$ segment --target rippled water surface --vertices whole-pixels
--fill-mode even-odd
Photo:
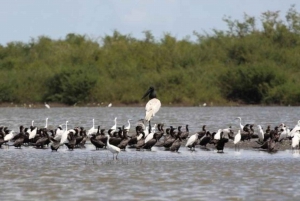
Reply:
[[[52,153],[50,149],[38,150],[32,147],[24,147],[20,150],[12,147],[0,149],[0,176],[0,194],[1,200],[172,200],[299,200],[300,174],[299,168],[300,155],[289,150],[270,154],[264,152],[252,150],[242,150],[238,152],[225,147],[225,154],[219,154],[214,151],[206,151],[198,149],[194,152],[190,152],[184,147],[180,147],[180,153],[172,153],[155,146],[152,151],[136,151],[132,149],[119,153],[119,161],[113,161],[111,152],[105,150],[95,151],[94,147],[88,143],[86,149],[77,149],[70,151],[63,147]],[[243,124],[250,123],[273,126],[281,123],[285,123],[292,128],[299,120],[300,107],[192,107],[188,108],[172,107],[163,107],[154,118],[153,123],[163,122],[167,126],[176,126],[189,124],[191,133],[199,130],[203,124],[207,124],[207,129],[213,131],[219,128],[224,128],[230,125],[235,129],[238,125],[237,116],[242,117]],[[127,125],[127,119],[133,119],[132,125],[144,115],[144,107],[113,108],[102,108],[52,108],[51,109],[1,108],[0,124],[8,127],[17,131],[20,125],[30,126],[32,119],[36,126],[45,126],[45,117],[49,117],[49,126],[54,128],[68,120],[70,127],[83,126],[88,129],[92,126],[92,119],[103,128],[110,128],[114,123],[113,118],[118,116],[118,126]]]

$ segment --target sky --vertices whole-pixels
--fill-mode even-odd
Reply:
[[[165,33],[169,33],[173,36],[179,39],[185,38],[189,36],[192,41],[193,31],[200,33],[211,33],[213,29],[226,30],[227,24],[222,20],[224,16],[231,16],[232,19],[242,20],[245,13],[250,16],[260,19],[261,14],[266,11],[280,11],[282,19],[292,4],[296,4],[296,10],[300,13],[300,2],[297,0],[11,0],[0,2],[0,44],[5,46],[9,42],[13,42],[20,41],[25,43],[29,42],[32,38],[36,39],[40,36],[46,36],[52,39],[64,39],[66,35],[70,33],[81,34],[97,40],[106,35],[111,35],[115,29],[122,34],[129,34],[134,37],[140,39],[144,38],[143,31],[150,30],[156,39],[160,39]]]

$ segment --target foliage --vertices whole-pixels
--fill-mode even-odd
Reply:
[[[192,33],[197,38],[194,42],[187,37],[183,39],[178,39],[168,32],[159,39],[154,38],[150,30],[144,31],[144,38],[140,39],[114,31],[111,35],[106,35],[93,40],[85,35],[70,33],[64,39],[54,40],[46,36],[41,36],[36,39],[31,39],[28,43],[12,42],[0,47],[0,102],[59,102],[71,105],[76,104],[110,102],[126,104],[136,104],[142,102],[141,97],[150,85],[155,87],[159,98],[163,104],[175,104],[198,105],[204,103],[225,104],[232,101],[249,104],[285,104],[300,105],[300,72],[299,68],[300,60],[300,14],[295,10],[295,6],[291,6],[283,20],[279,11],[262,13],[260,19],[245,14],[244,20],[233,20],[229,17],[224,17],[224,22],[229,26],[227,30],[213,30],[212,34]]]

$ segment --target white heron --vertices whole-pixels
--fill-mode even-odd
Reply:
[[[114,124],[111,128],[111,133],[114,133],[117,129],[117,117],[115,117],[114,122]]]
[[[142,98],[143,99],[148,96],[149,97],[149,101],[147,103],[145,107],[146,113],[145,117],[144,119],[149,122],[149,126],[151,120],[159,110],[161,106],[161,103],[159,99],[157,99],[156,93],[154,89],[155,88],[151,86],[148,90],[144,95]]]
[[[48,126],[48,118],[46,118],[45,123],[45,127],[43,128],[47,128]]]
[[[155,131],[156,125],[156,123],[152,129],[151,127],[151,132],[149,133],[145,139],[145,143],[146,143],[152,139],[153,139]]]
[[[261,126],[262,125],[257,125],[258,129],[258,137],[260,142],[263,142],[264,140],[264,132]]]
[[[68,134],[71,132],[75,133],[75,130],[71,129],[69,131],[67,127],[68,121],[66,121],[66,129],[65,130],[62,134],[60,142],[61,145],[65,143],[66,143],[70,142],[68,140]]]
[[[50,105],[45,102],[44,104],[47,109],[50,109]]]
[[[190,148],[192,151],[195,150],[195,147],[199,134],[200,133],[196,133],[191,136],[189,138],[185,146]]]
[[[241,117],[237,117],[238,120],[239,118],[240,128],[243,132],[243,130],[244,127],[241,123]]]
[[[95,128],[94,118],[93,120],[92,118],[93,125],[92,126],[88,131],[87,135],[89,136],[93,134],[97,133],[98,129]]]
[[[107,107],[112,107],[112,103],[109,103]]]
[[[12,130],[11,129],[7,135],[6,134],[4,138],[4,142],[7,142],[11,140],[14,136],[13,132],[15,131]]]
[[[220,140],[221,139],[221,135],[222,129],[218,129],[217,133],[214,135],[214,139],[216,140]]]
[[[128,126],[127,126],[123,129],[127,130],[128,133],[129,131],[131,126],[130,123],[131,119],[128,119]]]
[[[33,128],[28,131],[27,129],[27,133],[29,134],[29,139],[31,139],[35,138],[35,137],[37,133],[37,127],[31,127]]]
[[[297,124],[298,125],[294,125],[296,126],[291,130],[289,135],[292,137],[294,136],[296,132],[300,130],[300,119]]]
[[[118,158],[117,157],[120,152],[120,148],[113,145],[109,143],[110,137],[109,135],[105,135],[107,136],[107,148],[113,155],[113,161],[114,159],[114,154],[116,154],[116,161]]]
[[[234,142],[233,142],[235,146],[235,151],[237,148],[237,146],[239,151],[239,145],[238,145],[241,140],[241,133],[239,129],[238,132],[235,136],[234,138]]]
[[[290,131],[288,127],[284,126],[282,129],[282,133],[281,131],[278,141],[280,142],[288,137],[290,133]]]
[[[61,125],[59,125],[56,130],[55,137],[53,138],[57,141],[60,141],[63,133],[64,133],[64,130],[63,130]]]
[[[292,149],[293,149],[297,147],[299,148],[300,136],[298,135],[300,135],[299,131],[296,131],[293,138],[292,139],[292,145],[291,143]]]

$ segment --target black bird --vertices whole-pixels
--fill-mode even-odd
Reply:
[[[19,137],[14,141],[13,146],[15,146],[17,148],[21,148],[21,147],[23,144],[25,138],[25,134],[23,133],[19,133]]]
[[[186,125],[186,130],[181,133],[180,136],[181,140],[183,140],[187,139],[187,138],[189,135],[189,130],[188,126],[190,125]]]
[[[127,136],[128,130],[123,127],[125,126],[123,126],[122,130],[123,128],[123,133],[122,140],[119,144],[118,146],[121,150],[125,150],[127,145],[128,145],[128,143],[130,140],[131,139]]]
[[[170,148],[170,151],[174,152],[178,152],[178,151],[181,146],[182,139],[181,139],[180,135],[177,135],[174,142],[172,144]]]
[[[223,152],[225,145],[229,140],[228,138],[223,138],[223,133],[221,133],[220,141],[219,139],[216,144],[217,153],[224,153],[224,150]]]
[[[92,134],[90,138],[91,143],[95,146],[96,150],[97,150],[101,148],[105,147],[105,143],[103,143],[100,139],[96,139],[96,134]]]
[[[52,137],[50,137],[50,139],[52,142],[51,146],[50,147],[52,151],[57,151],[59,149],[60,145],[60,141],[58,140],[56,140]]]
[[[207,131],[204,137],[200,140],[199,144],[201,149],[201,147],[204,147],[206,149],[207,149],[206,146],[207,144],[211,142],[212,138],[212,136],[209,131]]]
[[[158,141],[157,136],[159,134],[155,133],[154,132],[153,138],[143,145],[143,149],[150,150],[151,152],[151,149],[156,143]]]

